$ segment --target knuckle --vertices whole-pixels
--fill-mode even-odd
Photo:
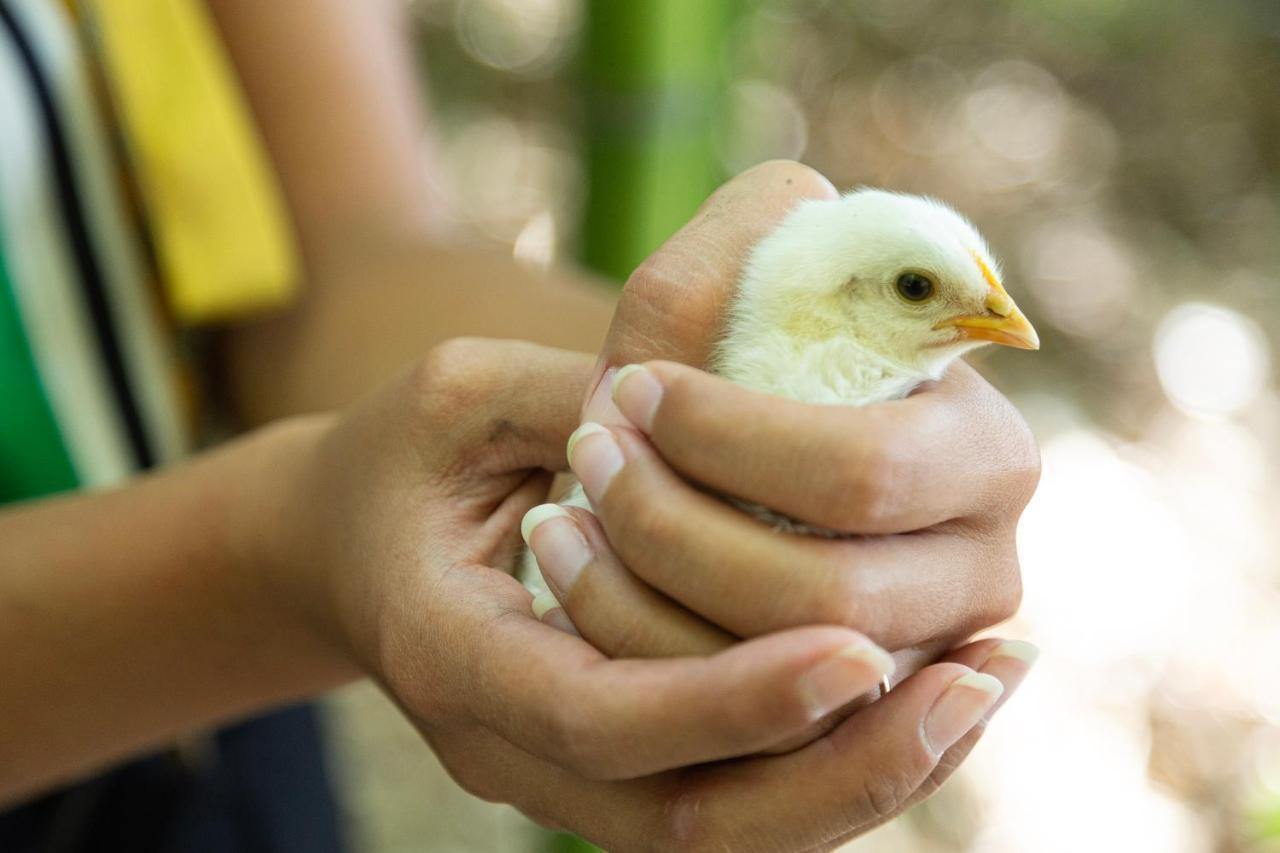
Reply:
[[[471,796],[487,802],[499,802],[505,798],[499,786],[491,779],[482,774],[474,773],[470,771],[465,771],[451,774],[454,781],[462,790]]]
[[[1000,444],[1004,457],[997,469],[1003,469],[1005,476],[1000,478],[1001,488],[1015,511],[1020,511],[1029,501],[1038,486],[1041,474],[1041,457],[1038,445],[1030,427],[1012,403],[1002,398],[1004,411],[1004,422],[1000,428],[1005,437]]]
[[[594,753],[594,740],[590,735],[590,726],[578,703],[561,703],[549,715],[547,738],[550,751],[560,765],[580,775],[587,776],[596,765]]]
[[[966,587],[972,591],[967,616],[956,626],[955,637],[967,636],[1008,619],[1016,614],[1021,604],[1023,593],[1022,577],[1015,547],[1010,534],[1007,541],[1001,541],[993,547],[978,547],[972,558],[971,581]]]
[[[996,585],[993,597],[993,611],[990,615],[992,620],[989,624],[1001,622],[1015,615],[1020,607],[1023,595],[1023,587],[1020,566],[1013,548],[1008,548],[1003,558],[994,561],[994,581]]]
[[[436,345],[414,366],[411,381],[420,398],[440,402],[442,398],[453,398],[461,395],[472,394],[487,372],[489,357],[487,349],[479,339],[469,338],[455,338]]]
[[[860,799],[867,817],[876,822],[886,821],[901,811],[915,789],[900,772],[882,770],[869,770]]]
[[[581,703],[565,703],[552,714],[550,742],[555,759],[562,767],[590,781],[604,782],[627,778],[630,774],[629,759],[623,751],[609,747],[612,741],[592,713],[582,709]]]
[[[869,766],[857,801],[860,807],[859,824],[879,823],[893,818],[905,808],[918,786],[917,779],[928,769],[917,766],[925,762],[918,759],[911,762],[908,768]]]
[[[655,370],[662,387],[662,395],[659,413],[664,420],[678,423],[683,425],[691,421],[698,422],[706,410],[705,400],[700,400],[696,388],[691,388],[690,371],[678,368],[673,369],[665,365],[657,365]]]
[[[632,551],[632,557],[636,548],[670,541],[675,534],[677,521],[664,501],[654,499],[654,495],[635,495],[627,488],[625,480],[616,484],[622,488],[611,488],[609,497],[614,497],[612,511],[618,520],[616,530],[611,532],[616,534],[620,542],[627,543],[627,550]]]
[[[1021,417],[1017,416],[1016,421],[1010,431],[1009,447],[1011,475],[1016,482],[1022,485],[1027,500],[1038,484],[1041,473],[1041,459],[1038,445],[1029,427]]]
[[[877,531],[887,524],[897,511],[896,503],[897,487],[901,467],[890,448],[882,447],[852,449],[838,462],[840,523],[851,531]]]
[[[654,839],[653,849],[667,853],[681,853],[719,849],[724,849],[723,841],[717,842],[716,832],[703,808],[704,793],[699,785],[691,785],[681,789],[668,803]]]
[[[441,762],[450,778],[464,791],[475,798],[490,802],[499,802],[505,799],[506,794],[500,781],[492,774],[480,769],[480,762],[464,760],[450,760],[442,757]]]
[[[813,610],[828,624],[850,627],[873,637],[878,631],[878,624],[872,624],[876,608],[868,604],[869,593],[859,573],[848,565],[836,564],[831,570],[826,582],[812,592],[815,599]]]

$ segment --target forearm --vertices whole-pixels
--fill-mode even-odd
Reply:
[[[401,3],[394,0],[275,0],[208,0],[282,183],[302,253],[306,278],[300,302],[286,314],[227,333],[224,352],[231,403],[244,424],[255,425],[289,414],[337,408],[366,392],[437,342],[460,335],[520,338],[572,350],[595,352],[603,339],[615,303],[613,291],[584,274],[564,269],[541,275],[516,263],[509,255],[451,246],[434,235],[430,222],[437,206],[426,185],[432,167],[424,140],[428,135]]]
[[[613,292],[584,277],[562,271],[543,274],[520,266],[507,257],[471,249],[450,247],[425,240],[377,252],[355,253],[349,261],[328,266],[290,314],[227,331],[222,359],[231,404],[245,425],[258,425],[282,416],[343,407],[383,381],[432,346],[455,336],[514,338],[581,352],[598,352],[615,304]]]
[[[224,41],[277,172],[308,264],[356,233],[417,230],[429,217],[432,205],[427,190],[426,126],[405,23],[405,4],[396,0],[206,0]]]
[[[295,422],[251,437],[178,468],[111,493],[73,497],[17,507],[0,515],[0,799],[10,800],[197,727],[320,691],[357,675],[343,655],[325,645],[303,617],[285,607],[286,597],[258,572],[257,531],[269,529],[276,511],[267,496],[281,493],[273,484],[308,451],[323,423]]]

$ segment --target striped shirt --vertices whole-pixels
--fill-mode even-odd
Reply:
[[[0,503],[118,484],[136,473],[180,459],[196,443],[194,383],[183,356],[188,328],[287,302],[296,284],[297,264],[279,192],[230,69],[200,0],[0,0]],[[299,706],[210,735],[197,752],[163,751],[0,813],[0,851],[41,850],[263,850],[336,853],[341,847],[336,811],[324,774],[315,709]]]
[[[77,488],[101,488],[181,457],[195,441],[192,384],[184,375],[179,329],[287,301],[295,284],[297,268],[281,200],[242,99],[201,4],[195,0],[0,0],[0,503]]]

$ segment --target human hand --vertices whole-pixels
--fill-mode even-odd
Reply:
[[[1012,614],[1021,596],[1013,529],[1038,479],[1038,453],[1024,422],[1008,402],[966,365],[957,364],[941,382],[926,386],[906,400],[860,408],[820,407],[760,395],[670,363],[623,376],[615,408],[608,369],[658,358],[699,366],[706,361],[746,254],[800,199],[833,197],[836,191],[819,174],[796,163],[769,163],[747,172],[718,191],[691,222],[637,270],[624,291],[583,416],[611,428],[578,441],[573,465],[600,516],[573,510],[574,532],[590,555],[568,567],[532,544],[550,584],[582,635],[612,656],[702,653],[780,627],[820,622],[855,626],[897,653],[900,675],[914,671],[963,638]],[[768,506],[796,519],[861,535],[841,541],[779,536],[685,481]]]
[[[565,827],[614,850],[739,848],[745,839],[771,850],[825,849],[886,819],[930,791],[949,766],[942,758],[952,744],[980,727],[998,700],[1002,683],[1013,684],[1027,666],[1017,647],[985,641],[917,674],[887,698],[808,748],[781,757],[741,759],[790,738],[877,683],[893,663],[863,635],[843,626],[816,626],[776,632],[707,657],[612,661],[581,639],[541,623],[532,616],[529,593],[503,570],[518,543],[517,521],[546,491],[547,469],[559,465],[590,368],[586,357],[513,342],[459,341],[441,347],[408,375],[336,422],[318,426],[308,441],[289,443],[291,457],[276,459],[290,485],[255,509],[267,534],[254,547],[281,604],[296,602],[310,624],[378,680],[417,726],[461,785],[478,796],[508,802],[547,824]]]

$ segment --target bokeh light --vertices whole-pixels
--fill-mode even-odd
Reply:
[[[1214,416],[1233,414],[1253,402],[1264,387],[1269,369],[1269,355],[1265,338],[1254,321],[1232,311],[1203,303],[1189,303],[1176,308],[1162,320],[1156,332],[1154,352],[1159,379],[1172,404],[1187,413]]]
[[[730,118],[722,147],[722,158],[726,172],[736,173],[764,160],[775,159],[800,159],[805,152],[808,136],[808,124],[801,106],[789,92],[768,82],[750,80],[735,84],[731,93]]]
[[[480,62],[497,69],[525,74],[545,73],[554,70],[558,62],[567,57],[571,41],[576,32],[582,13],[580,0],[459,0],[455,9],[455,25],[459,41],[468,54]]]
[[[1129,320],[1129,311],[1135,296],[1138,275],[1127,248],[1106,229],[1097,216],[1075,215],[1043,224],[1028,235],[1022,267],[1024,281],[1031,289],[1043,317],[1065,333],[1088,338],[1104,337]]]

